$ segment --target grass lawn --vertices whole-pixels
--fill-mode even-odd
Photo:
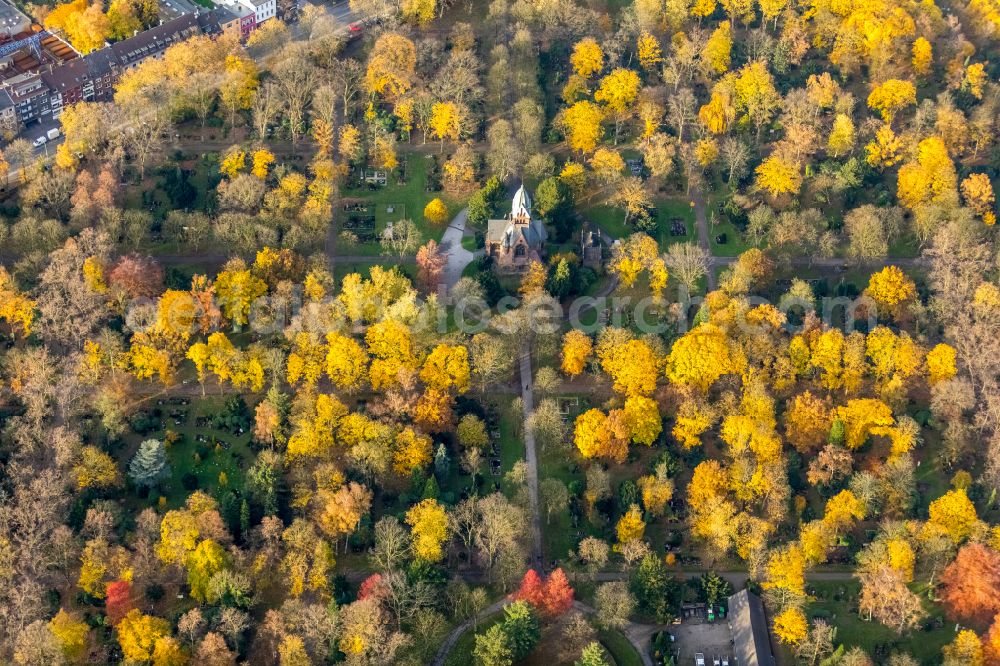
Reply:
[[[817,308],[822,311],[823,303],[822,298],[844,295],[851,297],[857,296],[867,287],[871,272],[868,267],[855,267],[845,270],[814,266],[795,266],[782,269],[775,277],[775,281],[760,292],[760,295],[777,301],[788,289],[788,281],[797,278],[809,281],[813,288],[813,292],[817,299]]]
[[[878,663],[880,658],[877,653],[881,651],[885,653],[881,658],[895,650],[905,651],[913,656],[922,664],[928,666],[939,663],[942,646],[954,639],[954,625],[943,620],[940,609],[925,601],[925,608],[929,614],[924,626],[929,628],[915,630],[909,634],[899,635],[893,630],[875,621],[869,622],[857,615],[855,605],[861,584],[854,581],[818,581],[809,583],[818,600],[808,606],[810,616],[826,619],[838,628],[836,640],[847,648],[858,646],[862,648]]]
[[[904,233],[889,244],[889,257],[894,258],[910,258],[919,256],[921,252],[919,241],[913,233]]]
[[[543,547],[546,559],[566,560],[569,550],[575,550],[580,540],[591,535],[600,535],[600,529],[594,526],[582,515],[575,528],[569,507],[562,510],[553,512],[551,516],[542,515],[542,531]],[[576,452],[569,441],[560,446],[539,447],[538,453],[539,471],[539,481],[549,478],[557,479],[567,486],[575,482],[585,486],[585,470],[578,462]],[[573,422],[577,415],[597,405],[592,405],[589,396],[581,395],[558,394],[559,398],[564,397],[570,400],[576,399],[577,405],[569,407],[569,413],[566,418],[567,427],[572,428]]]
[[[741,254],[751,247],[744,239],[741,233],[734,224],[728,221],[721,222],[717,216],[715,224],[710,224],[709,228],[711,249],[714,256],[723,256],[728,257],[737,256]],[[723,235],[725,236],[726,243],[719,243],[715,240]]]
[[[335,261],[332,270],[335,281],[339,284],[347,274],[356,273],[367,279],[370,275],[371,266],[380,265],[386,269],[395,268],[401,273],[405,275],[411,280],[415,280],[416,270],[415,265],[411,264],[387,264],[348,262]]]
[[[348,215],[343,209],[342,200],[361,199],[369,204],[368,215],[374,215],[376,239],[389,223],[405,219],[411,219],[420,230],[425,240],[440,238],[444,228],[430,225],[423,217],[423,209],[429,201],[439,196],[448,204],[449,214],[453,215],[460,210],[464,202],[446,197],[439,192],[428,192],[426,188],[428,173],[434,156],[418,153],[408,153],[401,156],[405,162],[406,182],[400,184],[398,171],[389,173],[387,185],[372,191],[366,188],[344,189],[334,214],[336,223],[341,230]],[[380,243],[376,240],[361,243],[349,248],[338,243],[337,253],[343,255],[378,256],[381,252]]]
[[[224,412],[225,399],[219,396],[209,396],[191,401],[189,405],[176,404],[165,399],[155,401],[147,406],[154,418],[160,418],[162,425],[160,429],[141,434],[133,432],[128,434],[119,450],[120,464],[124,470],[140,442],[146,439],[163,439],[167,429],[176,433],[181,437],[166,449],[171,475],[161,483],[159,492],[153,490],[145,500],[135,499],[142,506],[155,506],[161,494],[166,498],[167,508],[179,508],[193,491],[184,487],[182,481],[188,473],[197,478],[197,489],[217,497],[227,488],[241,488],[246,471],[252,464],[255,454],[249,447],[251,436],[249,429],[242,433],[214,428],[212,424],[198,425],[199,417],[209,418]],[[225,473],[225,484],[220,479],[221,473]],[[161,415],[157,417],[155,410],[160,410]],[[206,441],[198,441],[199,435]],[[174,417],[171,413],[184,416]]]
[[[366,277],[369,272],[369,265],[356,263],[340,262],[338,261],[333,264],[332,270],[334,279],[338,285],[341,283],[346,275],[353,273],[358,273]]]
[[[167,211],[174,207],[162,185],[162,179],[157,179],[153,173],[149,173],[144,181],[137,185],[126,186],[124,193],[124,198],[126,209],[144,212],[150,215],[152,221],[161,221],[166,219]],[[162,244],[147,238],[142,240],[143,245],[151,251],[161,251]],[[171,243],[168,247],[175,247]]]
[[[575,315],[580,326],[587,327],[594,327],[598,324],[598,320],[604,308],[600,304],[600,300],[591,307],[581,308],[577,310]],[[596,280],[589,285],[585,292],[579,295],[581,297],[589,297],[596,298],[599,293],[606,288],[613,278],[609,274],[601,272],[598,276]],[[618,290],[622,289],[619,285]]]
[[[694,213],[687,199],[670,198],[654,200],[657,212],[656,218],[658,223],[656,235],[660,248],[664,249],[671,244],[696,240],[696,232],[694,226]],[[595,223],[613,238],[623,238],[635,232],[633,225],[625,223],[623,209],[606,205],[597,205],[583,212],[584,217]],[[681,236],[671,236],[672,221],[678,218],[683,221],[686,233]]]
[[[471,252],[475,252],[478,248],[477,240],[476,236],[464,235],[461,240],[461,244],[464,249]]]
[[[501,469],[504,475],[512,469],[514,464],[520,460],[524,460],[526,456],[523,440],[521,435],[522,423],[522,415],[511,410],[507,395],[504,399],[500,402],[499,429]],[[512,496],[514,490],[504,481],[504,490],[508,496]]]
[[[708,221],[711,251],[713,255],[726,257],[737,256],[741,254],[751,247],[745,240],[740,231],[721,210],[721,204],[725,198],[723,193],[717,189],[705,197],[706,213]],[[726,243],[716,243],[716,238],[724,234],[726,238]],[[717,188],[722,186],[717,184]]]
[[[542,515],[543,528],[542,535],[546,560],[558,560],[566,565],[569,551],[576,549],[580,540],[590,535],[614,541],[614,525],[619,515],[608,516],[608,520],[595,524],[584,515],[580,516],[574,527],[571,511],[567,508],[560,511],[554,511],[550,517]],[[567,442],[562,447],[539,448],[539,480],[554,478],[569,486],[575,482],[583,489],[586,484],[586,467],[581,457],[571,443]],[[620,465],[613,465],[608,469],[613,496],[617,498],[619,484],[626,479],[634,479],[646,474],[652,462],[663,450],[658,447],[633,446],[629,459]],[[600,399],[589,395],[557,394],[558,397],[575,398],[579,403],[570,409],[567,418],[567,427],[571,429],[577,415],[593,407],[600,407]],[[662,548],[666,532],[661,519],[647,528],[647,536],[657,553]],[[617,506],[616,498],[612,503]]]
[[[199,274],[206,274],[213,275],[222,268],[223,261],[209,261],[204,259],[196,263],[184,263],[172,264],[166,267],[166,284],[167,288],[186,290],[190,288],[191,280],[194,275]]]
[[[590,328],[596,326],[600,315],[600,313],[597,308],[588,308],[585,310],[581,310],[579,317],[579,324],[584,327]]]
[[[915,471],[918,495],[916,499],[916,509],[919,515],[925,515],[930,503],[948,492],[951,488],[949,481],[954,472],[946,469],[939,453],[942,447],[940,434],[930,429],[924,429],[923,434],[924,441],[915,453],[920,465]]]
[[[476,631],[470,630],[462,634],[453,647],[445,662],[445,666],[466,666],[474,662],[472,654],[475,646],[475,637],[477,633],[483,633],[492,626],[501,622],[505,617],[502,611],[480,622]]]
[[[640,655],[624,635],[620,632],[616,630],[601,630],[598,635],[600,641],[612,656],[617,666],[641,666],[642,662]]]
[[[479,271],[478,265],[476,261],[472,261],[463,269],[462,273],[462,277],[467,277],[474,278]]]
[[[574,528],[569,508],[558,511],[554,511],[550,517],[542,514],[542,531],[543,547],[546,560],[566,561],[569,551],[575,550],[580,540],[588,536],[602,536],[599,529],[594,526],[582,515],[578,520],[578,524]],[[567,454],[566,450],[548,450],[539,452],[540,481],[549,478],[557,478],[565,484],[575,481],[585,485],[585,471],[573,462],[572,454]]]
[[[474,662],[472,654],[475,647],[475,635],[485,633],[490,627],[503,621],[504,613],[500,612],[480,622],[477,631],[469,630],[462,634],[444,662],[446,666],[465,666]],[[616,666],[639,666],[643,663],[639,654],[624,635],[616,630],[601,630],[598,634],[599,640],[612,657]],[[543,633],[539,646],[520,663],[529,666],[551,666],[556,663],[573,663],[557,661],[554,639],[558,638],[561,634],[554,626],[543,627]]]
[[[197,160],[194,165],[194,169],[188,182],[196,189],[197,196],[192,209],[207,212],[210,201],[210,193],[213,193],[221,178],[218,170],[219,166],[218,157],[213,154]],[[210,0],[194,0],[200,4],[204,3],[204,6],[211,8],[212,4]]]

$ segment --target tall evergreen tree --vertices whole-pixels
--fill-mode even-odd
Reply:
[[[161,441],[154,439],[142,441],[137,452],[129,464],[128,475],[138,487],[153,487],[170,474],[170,469],[166,458],[164,445]]]
[[[439,443],[434,456],[434,466],[436,475],[443,479],[448,476],[450,469],[450,460],[445,446],[443,443]]]
[[[647,555],[641,562],[632,576],[630,586],[644,611],[654,615],[660,623],[670,621],[673,617],[673,610],[679,600],[679,586],[667,569],[662,559],[654,555]]]

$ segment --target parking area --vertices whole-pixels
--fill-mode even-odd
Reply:
[[[693,666],[695,662],[695,655],[699,653],[703,654],[707,666],[715,664],[717,658],[721,664],[725,658],[731,666],[735,664],[731,633],[727,622],[723,620],[712,623],[692,623],[686,622],[680,625],[675,625],[669,629],[675,637],[675,647],[678,652],[677,666]]]

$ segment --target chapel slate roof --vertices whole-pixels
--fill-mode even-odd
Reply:
[[[531,210],[531,199],[523,183],[513,197],[510,214],[503,219],[492,219],[488,221],[486,237],[486,243],[500,243],[502,247],[507,248],[514,247],[522,237],[529,247],[536,248],[547,240],[547,232],[542,221],[532,217]],[[528,219],[527,223],[517,222],[524,219]]]

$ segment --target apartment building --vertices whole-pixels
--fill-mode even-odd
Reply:
[[[245,41],[257,26],[256,12],[252,6],[247,6],[235,0],[222,0],[217,5],[216,11],[220,13],[219,25],[223,34],[235,34],[241,41]]]
[[[13,117],[16,125],[23,126],[38,122],[48,122],[58,118],[66,106],[82,101],[109,101],[113,99],[115,83],[123,73],[150,58],[160,57],[167,48],[196,34],[219,34],[222,30],[221,24],[229,15],[220,10],[196,14],[186,14],[87,55],[57,64],[50,63],[40,71],[18,73],[0,82],[0,123]]]
[[[255,14],[256,24],[259,25],[266,21],[275,17],[276,13],[276,0],[239,0],[241,4],[253,10]]]

